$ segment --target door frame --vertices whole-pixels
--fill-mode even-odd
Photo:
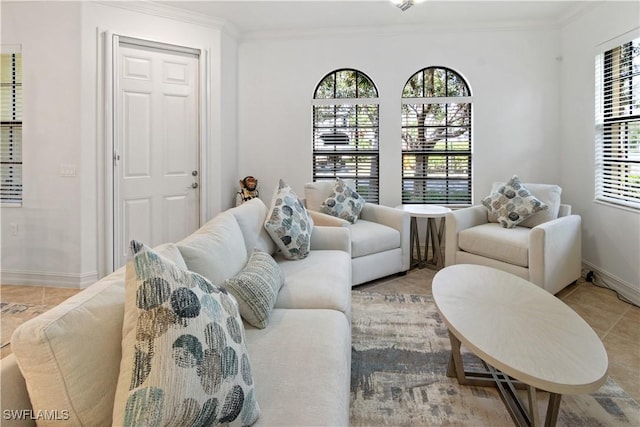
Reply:
[[[98,177],[104,180],[98,183],[98,188],[104,189],[103,197],[98,196],[98,275],[102,277],[116,270],[114,248],[117,217],[115,210],[118,193],[118,181],[114,173],[116,155],[115,108],[118,85],[117,80],[117,72],[120,41],[141,46],[164,50],[168,52],[197,53],[199,73],[198,82],[199,109],[198,114],[199,125],[198,148],[200,180],[198,224],[204,223],[206,210],[208,189],[208,169],[205,162],[209,157],[209,148],[210,122],[209,118],[210,104],[210,75],[209,60],[210,54],[207,49],[190,47],[132,37],[107,31],[100,31],[104,50],[103,61],[102,76],[104,90],[102,96],[98,96],[98,103],[103,105],[102,110],[98,109],[98,114],[102,114],[104,119],[102,129],[104,140],[103,156],[98,149],[98,156],[104,159],[98,161]]]

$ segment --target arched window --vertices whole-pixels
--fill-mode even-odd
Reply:
[[[402,202],[408,204],[413,203],[447,205],[470,205],[472,196],[471,119],[472,106],[471,93],[467,83],[456,71],[443,67],[428,67],[417,72],[407,81],[402,94]]]
[[[371,79],[362,72],[352,69],[339,69],[327,74],[319,83],[314,91],[313,108],[313,181],[337,177],[355,180],[356,190],[367,202],[379,203],[379,154],[378,150],[379,132],[379,112],[378,91]]]

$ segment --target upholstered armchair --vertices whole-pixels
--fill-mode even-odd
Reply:
[[[349,228],[351,237],[352,279],[353,286],[396,273],[403,273],[409,270],[410,258],[410,241],[409,237],[410,219],[408,213],[389,207],[365,202],[355,223],[322,212],[322,203],[333,194],[335,181],[315,181],[304,185],[306,207],[314,222],[314,226],[339,226]]]
[[[571,214],[571,206],[560,203],[561,188],[555,185],[524,183],[524,187],[535,197],[547,205],[548,209],[533,214],[512,228],[507,228],[498,222],[487,207],[479,205],[453,211],[446,216],[445,258],[445,266],[457,264],[479,264],[509,272],[530,281],[551,293],[555,294],[579,278],[581,274],[581,216]],[[495,195],[504,183],[494,183],[491,195]],[[491,206],[491,201],[486,198],[482,202]]]

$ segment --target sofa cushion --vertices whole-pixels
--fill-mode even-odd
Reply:
[[[286,258],[291,259],[302,259],[306,258],[310,250],[310,242],[313,224],[305,208],[295,192],[281,179],[278,187],[274,193],[269,213],[266,221],[264,225],[268,233]]]
[[[272,255],[278,248],[266,230],[264,225],[269,209],[260,198],[254,198],[237,207],[230,209],[229,212],[233,214],[242,232],[246,248],[248,254],[252,253],[254,249],[262,251]]]
[[[274,309],[268,326],[264,330],[246,326],[247,345],[252,361],[256,391],[260,399],[261,415],[254,426],[349,426],[349,410],[351,339],[350,324],[345,316],[334,310],[306,310]]]
[[[219,214],[194,233],[182,240],[177,245],[189,270],[201,274],[215,285],[221,285],[224,281],[237,274],[245,265],[248,259],[248,255],[243,234],[233,214],[227,211]]]
[[[153,248],[153,251],[166,258],[173,262],[181,268],[187,270],[188,268],[180,251],[178,247],[173,243],[166,243],[157,246]]]
[[[255,327],[264,328],[268,323],[269,317],[274,306],[280,289],[284,282],[284,276],[279,266],[270,255],[262,251],[254,250],[245,268],[235,276],[227,280],[223,285],[237,300],[242,318]]]
[[[351,259],[347,252],[336,250],[313,250],[306,259],[296,261],[288,260],[280,255],[276,255],[276,259],[285,277],[284,284],[280,290],[275,308],[304,309],[331,309],[343,312],[346,316],[350,318],[351,298]]]
[[[460,231],[458,235],[458,245],[461,250],[478,255],[506,262],[512,264],[524,267],[528,267],[528,260],[529,234],[531,230],[525,227],[516,227],[512,229],[507,229],[496,223],[486,223]]]
[[[394,228],[378,223],[361,219],[355,224],[349,226],[351,234],[352,248],[352,257],[355,258],[401,247],[400,246],[400,232]]]
[[[222,288],[218,288],[201,275],[182,269],[172,262],[136,242],[132,242],[133,259],[126,265],[125,309],[122,336],[122,358],[114,406],[114,425],[140,425],[148,423],[155,425],[246,425],[254,423],[260,412],[256,401],[244,330],[235,299]]]
[[[528,217],[518,225],[531,228],[548,221],[558,218],[561,201],[561,194],[562,190],[559,186],[550,184],[524,183],[524,185],[531,193],[535,197],[548,206],[548,209],[540,211]],[[495,193],[505,183],[495,182],[492,187],[492,193]],[[489,212],[488,216],[489,222],[498,222],[497,218]]]
[[[519,177],[514,175],[509,181],[486,197],[482,200],[482,204],[488,209],[490,214],[495,216],[500,224],[505,228],[513,228],[530,216],[537,212],[548,209],[548,206],[535,197],[530,192],[520,181]]]
[[[365,201],[354,189],[341,179],[337,177],[332,192],[327,199],[322,202],[322,212],[348,221],[353,224],[358,220],[358,217],[365,203]]]
[[[124,303],[124,277],[125,271],[123,267],[53,308],[19,326],[12,336],[11,347],[26,383],[34,413],[55,410],[68,410],[69,420],[75,425],[111,425],[114,399],[121,357],[121,349],[119,343],[121,339]]]

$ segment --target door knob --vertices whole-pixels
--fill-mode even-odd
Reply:
[[[192,172],[192,176],[196,176],[198,175],[198,171],[197,170],[193,170]]]
[[[198,188],[198,186],[199,186],[197,182],[193,182],[195,183],[192,183],[191,187],[194,189]]]

